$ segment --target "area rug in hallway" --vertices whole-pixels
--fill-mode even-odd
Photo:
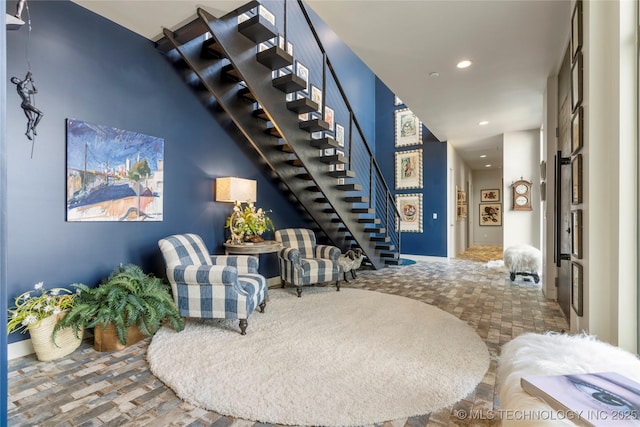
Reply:
[[[305,288],[301,299],[291,290],[271,290],[266,312],[251,314],[246,337],[239,334],[236,321],[189,321],[182,333],[163,327],[153,338],[146,355],[151,371],[183,399],[200,407],[233,417],[274,424],[344,426],[370,424],[424,414],[452,405],[469,394],[482,379],[489,366],[489,356],[486,346],[474,330],[461,320],[435,307],[407,298],[370,291],[344,288],[338,293],[333,287]]]

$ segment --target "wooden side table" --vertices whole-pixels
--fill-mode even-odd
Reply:
[[[228,242],[224,243],[225,249],[225,254],[248,255],[256,255],[261,254],[278,252],[282,247],[281,243],[274,240],[265,240],[264,242],[256,243],[250,243],[250,242],[239,244],[234,244]]]

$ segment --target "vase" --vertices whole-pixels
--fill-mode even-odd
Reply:
[[[31,341],[35,351],[38,360],[43,361],[51,361],[65,356],[76,350],[81,345],[84,328],[81,328],[77,336],[71,327],[66,328],[59,330],[56,334],[55,343],[53,339],[53,330],[56,324],[68,313],[64,311],[56,315],[49,316],[43,319],[35,326],[28,329],[31,336]]]
[[[121,350],[134,344],[148,337],[143,334],[137,326],[133,325],[129,327],[126,335],[127,341],[124,346],[119,340],[114,326],[111,322],[107,327],[103,329],[103,324],[96,325],[94,329],[94,350],[101,352],[109,352]]]

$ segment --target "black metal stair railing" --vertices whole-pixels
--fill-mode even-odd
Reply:
[[[278,20],[283,23],[282,31],[273,25],[274,15],[262,9],[257,0],[251,2],[219,19],[198,8],[198,18],[174,32],[164,30],[165,37],[158,42],[158,47],[176,64],[186,65],[185,79],[203,91],[203,99],[213,96],[298,203],[306,212],[306,216],[317,224],[331,242],[344,249],[351,246],[361,247],[374,268],[398,261],[400,249],[399,216],[395,203],[338,78],[302,3],[292,11],[285,3]],[[302,63],[289,53],[287,20],[297,20],[295,39],[298,47],[306,46],[306,81],[298,75]],[[310,70],[315,73],[322,68],[321,83],[315,82],[322,95],[318,103],[312,102]],[[261,44],[277,35],[275,45]],[[319,55],[309,51],[313,45]],[[338,119],[343,127],[339,133]],[[310,35],[299,34],[303,30],[307,31]]]

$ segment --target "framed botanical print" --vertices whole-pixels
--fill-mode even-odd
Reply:
[[[335,138],[341,148],[345,146],[345,136],[344,134],[345,130],[343,126],[339,124],[336,124],[335,129],[336,129],[335,134]]]
[[[572,255],[578,259],[582,259],[582,209],[578,209],[571,212],[571,234],[572,242],[571,240]]]
[[[571,25],[572,23],[571,32],[571,57],[574,58],[582,46],[583,33],[582,22],[582,0],[577,0],[572,14]]]
[[[571,94],[572,104],[572,112],[575,112],[577,107],[582,103],[583,89],[583,56],[581,51],[579,51],[572,66]]]
[[[571,304],[574,311],[576,312],[577,316],[583,316],[583,278],[582,265],[576,262],[571,262]]]
[[[322,90],[317,87],[313,85],[311,85],[311,100],[316,103],[317,103],[318,107],[317,111],[320,113],[322,112]]]
[[[582,203],[582,154],[577,154],[572,158],[571,163],[571,180],[572,196],[571,200],[574,205]]]
[[[407,108],[403,108],[395,111],[395,146],[399,147],[422,144],[422,123],[412,111]]]
[[[329,125],[329,130],[332,131],[334,130],[334,123],[335,125],[334,116],[334,111],[332,108],[325,106],[324,121],[326,121]]]
[[[485,189],[481,190],[481,202],[499,202],[500,200],[500,189]]]
[[[309,88],[309,72],[308,68],[298,61],[296,63],[296,75],[304,80],[306,84],[306,86],[303,90],[304,92],[308,92]]]
[[[400,219],[399,230],[402,232],[414,232],[421,233],[423,232],[422,221],[423,212],[422,211],[422,194],[396,194],[396,203],[398,210],[400,213]]]
[[[422,149],[414,150],[395,152],[395,173],[396,177],[395,188],[399,189],[422,188]]]
[[[571,134],[572,149],[571,153],[576,154],[583,146],[583,108],[581,105],[577,110],[572,119]]]
[[[500,203],[480,203],[479,206],[479,226],[502,226],[502,211]]]

